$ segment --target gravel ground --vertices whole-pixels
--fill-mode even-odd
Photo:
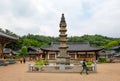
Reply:
[[[0,66],[0,81],[120,81],[120,63],[113,63],[97,64],[98,69],[97,67],[97,73],[89,73],[89,75],[84,74],[80,75],[79,73],[31,73],[27,72],[28,68],[28,64],[31,62],[27,62],[26,64],[22,64],[18,63],[13,65],[4,66]]]

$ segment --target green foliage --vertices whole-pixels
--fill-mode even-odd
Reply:
[[[106,49],[108,49],[115,46],[119,44],[120,42],[119,40],[113,40],[115,41],[111,41],[103,47]]]
[[[41,61],[38,61],[34,64],[38,66],[43,66],[45,64]]]
[[[87,65],[92,65],[92,63],[93,62],[89,61],[88,60]]]
[[[25,36],[22,37],[23,41],[23,45],[26,46],[30,46],[39,47],[44,46],[48,46],[52,43],[50,42],[57,42],[55,41],[59,39],[57,37],[55,38],[56,37],[44,36],[39,35],[27,34],[29,35]]]
[[[28,39],[27,38],[23,39],[24,43],[23,41],[23,46],[30,46],[39,47],[43,45],[39,42],[35,40],[31,39]]]
[[[48,60],[46,59],[44,60],[43,61],[44,64],[48,64]]]
[[[46,58],[45,60],[39,61],[36,62],[35,65],[40,66],[48,64],[48,60]]]
[[[99,35],[85,35],[80,37],[78,36],[68,37],[68,41],[71,42],[88,42],[93,46],[101,46],[102,47],[110,42],[110,41],[117,40],[117,38],[112,38]]]
[[[19,50],[22,46],[20,42],[19,43],[20,40],[20,39],[17,41],[15,41],[10,43],[6,45],[6,48],[10,48],[14,50]]]
[[[22,48],[24,46],[33,46],[35,47],[48,46],[52,43],[50,42],[58,42],[59,37],[58,39],[58,37],[54,37],[39,35],[27,34],[29,35],[26,35],[19,37],[19,40],[8,44],[7,43],[6,48],[10,48],[14,50],[18,50]],[[119,42],[120,44],[120,39],[118,38],[114,38],[98,35],[86,35],[82,36],[74,36],[68,37],[68,42],[88,42],[91,43],[89,44],[93,46],[97,46],[104,47],[106,49],[108,49],[113,46],[118,45]],[[19,36],[15,34],[9,30],[8,29],[4,30],[1,28],[0,27],[0,32],[2,32],[12,36],[17,36],[17,37]]]
[[[19,52],[18,54],[15,55],[15,58],[19,58],[20,56]]]
[[[102,63],[106,63],[107,62],[106,58],[99,58],[98,62]]]
[[[21,57],[25,57],[28,56],[28,52],[26,47],[24,47],[26,46],[22,47],[20,54]]]
[[[52,43],[50,42],[58,42],[58,37],[43,36],[39,35],[27,34],[29,35],[26,35],[22,37],[20,37],[20,38],[17,42],[13,43],[10,44],[12,45],[7,45],[7,47],[9,47],[13,49],[19,49],[23,46],[34,46],[35,47],[48,46]],[[83,35],[85,36],[80,36],[82,37],[78,36],[68,37],[68,42],[88,42],[91,44],[89,45],[96,46],[105,47],[106,48],[106,46],[109,42],[114,41],[119,39],[117,38],[112,38],[106,37],[99,35]],[[108,49],[109,47],[110,46],[107,47]]]

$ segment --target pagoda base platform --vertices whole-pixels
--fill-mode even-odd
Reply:
[[[62,54],[58,56],[57,57],[56,64],[59,65],[70,65],[70,56],[69,56],[66,54]]]

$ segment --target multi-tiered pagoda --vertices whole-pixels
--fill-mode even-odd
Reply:
[[[64,14],[62,14],[61,21],[60,22],[60,26],[59,24],[60,28],[59,33],[60,31],[59,40],[59,44],[60,42],[59,49],[59,53],[57,57],[57,64],[67,65],[70,64],[70,59],[69,61],[70,58],[68,54],[67,53],[67,47],[68,49],[67,42],[67,36],[66,32],[67,32],[66,26],[67,26],[65,19]]]

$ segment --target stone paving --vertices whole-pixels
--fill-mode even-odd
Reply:
[[[41,72],[37,73],[38,72],[33,73],[29,73],[28,70],[28,64],[30,64],[30,62],[25,63],[27,64],[22,64],[18,63],[13,65],[4,66],[0,66],[0,81],[120,81],[120,63],[112,63],[98,64],[97,67],[98,67],[97,69],[97,73],[89,73],[89,75],[84,74],[80,75],[79,73],[39,73]]]

